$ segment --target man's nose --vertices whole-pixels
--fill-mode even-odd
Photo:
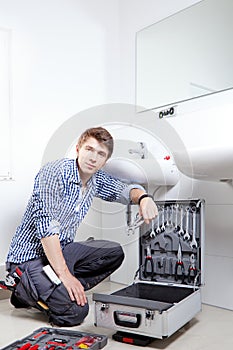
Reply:
[[[97,160],[97,156],[98,158],[97,152],[92,152],[91,154],[91,158],[90,158],[92,162],[96,162]]]

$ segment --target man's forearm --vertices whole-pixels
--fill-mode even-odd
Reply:
[[[145,190],[144,190],[137,188],[133,188],[132,190],[131,188],[130,194],[130,198],[132,202],[132,203],[137,204],[138,204],[139,199],[142,195],[146,193]]]
[[[51,236],[42,238],[41,241],[45,254],[55,272],[60,279],[63,276],[70,272],[69,271],[64,258],[61,248],[59,238],[57,234]]]

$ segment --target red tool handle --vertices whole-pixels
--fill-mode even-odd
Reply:
[[[8,289],[4,283],[3,285],[3,281],[1,282],[0,283],[0,288],[7,290]]]
[[[27,350],[33,345],[31,343],[27,343],[25,344],[19,348],[17,349],[20,350]]]
[[[96,343],[96,341],[95,337],[91,336],[86,336],[82,337],[80,340],[73,345],[78,346],[83,343],[89,346],[93,344],[95,341]]]
[[[42,331],[33,336],[34,340],[35,339],[43,335],[49,333],[47,332],[49,331],[45,330],[43,331]]]
[[[20,278],[22,276],[22,272],[17,266],[15,270],[15,271],[18,275]]]

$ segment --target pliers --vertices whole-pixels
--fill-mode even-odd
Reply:
[[[185,275],[185,271],[184,264],[182,260],[182,254],[181,245],[179,241],[179,243],[177,255],[177,259],[175,267],[175,280],[177,281],[179,278],[179,276],[182,276],[182,283],[184,283]],[[179,269],[181,273],[178,273],[178,269]]]
[[[196,255],[192,254],[190,256],[190,264],[188,270],[188,282],[191,283],[191,279],[195,280],[195,279],[197,275],[197,269],[195,263],[195,256]]]
[[[17,284],[20,280],[22,274],[21,270],[17,267],[15,271],[11,274],[12,273],[8,273],[5,279],[5,281],[0,280],[0,288],[7,290],[14,291]]]
[[[152,257],[150,245],[147,245],[146,250],[146,255],[145,259],[144,268],[143,274],[145,278],[150,277],[152,281],[154,274],[154,262]],[[150,269],[148,269],[148,264],[150,264]]]
[[[3,289],[7,290],[14,291],[16,286],[16,281],[14,277],[10,274],[9,273],[6,277],[6,280],[4,281],[1,280],[0,283],[0,287]]]
[[[0,288],[5,290],[14,291],[15,289],[15,287],[7,284],[6,283],[5,281],[1,280],[0,283]]]

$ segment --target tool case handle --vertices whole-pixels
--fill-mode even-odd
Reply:
[[[123,312],[121,311],[114,311],[114,320],[116,325],[124,327],[133,328],[137,328],[140,326],[141,322],[141,314]]]

